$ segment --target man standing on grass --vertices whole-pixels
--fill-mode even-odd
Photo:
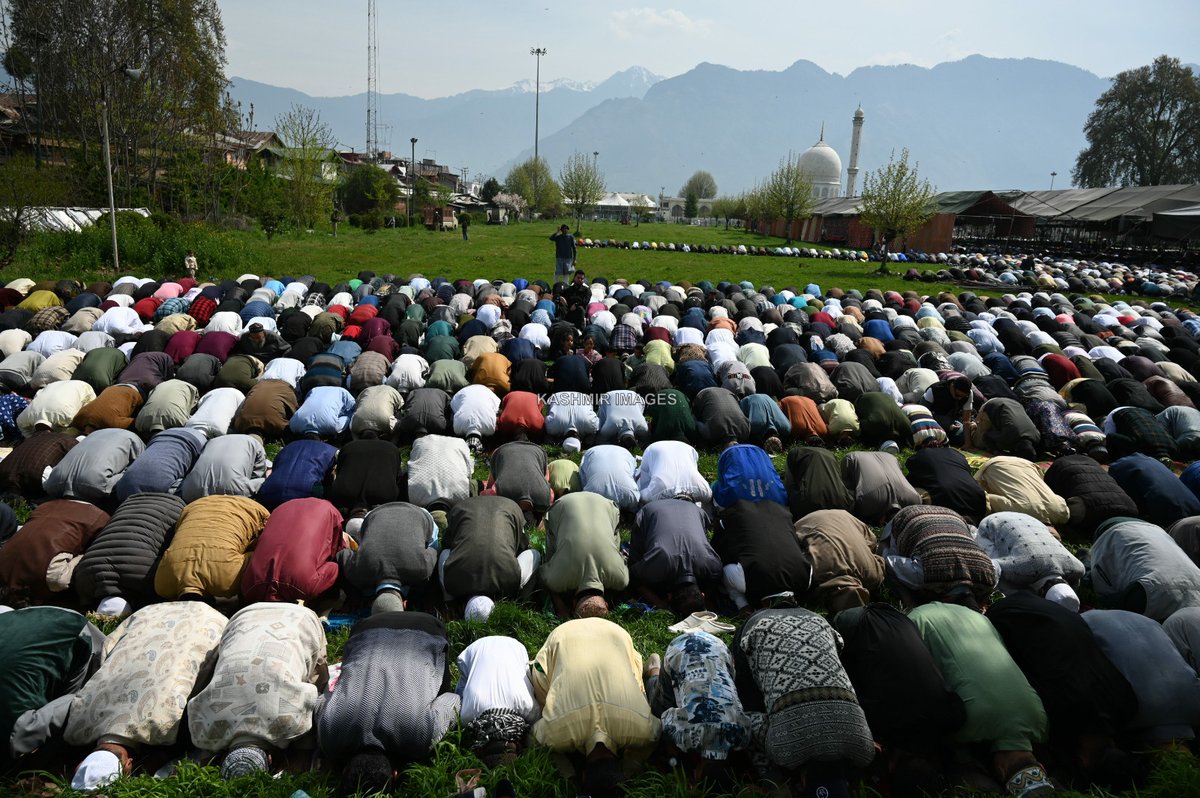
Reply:
[[[574,264],[577,253],[576,242],[570,231],[569,225],[562,224],[556,233],[552,234],[548,239],[554,242],[556,247],[555,266],[555,280],[564,279],[574,271]]]

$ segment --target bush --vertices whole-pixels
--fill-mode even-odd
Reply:
[[[362,229],[369,233],[374,233],[384,227],[384,218],[382,212],[377,209],[373,209],[361,215],[360,220]]]
[[[360,214],[356,213],[351,213],[348,217],[348,222],[352,227],[356,228],[360,228],[362,225],[362,218]]]
[[[238,235],[198,223],[190,224],[174,223],[162,229],[153,221],[135,214],[121,213],[117,218],[122,273],[136,273],[152,275],[180,275],[183,270],[183,260],[188,250],[195,251],[201,274],[246,272],[250,257]],[[69,276],[73,278],[87,278],[112,269],[111,241],[108,218],[106,213],[96,224],[80,232],[46,231],[35,233],[27,245],[20,250],[12,268],[14,272],[44,276]]]

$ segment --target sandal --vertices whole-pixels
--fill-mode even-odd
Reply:
[[[703,631],[713,634],[729,633],[735,630],[734,625],[720,622],[716,613],[709,611],[700,611],[691,614],[681,621],[668,627],[669,631],[677,633]]]
[[[1032,798],[1050,794],[1056,790],[1043,768],[1040,764],[1026,767],[1018,771],[1009,778],[1006,783],[1006,788],[1009,794],[1021,798]]]

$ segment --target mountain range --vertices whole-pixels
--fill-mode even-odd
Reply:
[[[780,71],[743,71],[704,62],[683,74],[664,79],[636,66],[593,86],[565,81],[541,84],[539,153],[556,173],[573,151],[596,152],[609,190],[673,194],[694,170],[706,169],[715,176],[722,194],[751,188],[791,152],[803,152],[823,135],[848,167],[852,114],[861,103],[865,116],[859,164],[861,175],[886,163],[891,152],[907,147],[921,174],[941,190],[978,189],[1045,189],[1056,171],[1055,187],[1068,187],[1075,158],[1085,144],[1082,126],[1111,81],[1069,64],[1037,59],[998,59],[975,55],[929,68],[907,65],[862,67],[842,77],[803,59]],[[526,81],[504,90],[479,90],[428,100],[402,94],[380,95],[381,142],[400,157],[408,156],[408,138],[418,137],[417,156],[503,180],[510,166],[532,156],[534,103],[530,85]],[[294,103],[316,108],[346,149],[364,149],[366,96],[318,97],[234,76],[230,94],[246,108],[254,103],[256,129],[265,130]]]

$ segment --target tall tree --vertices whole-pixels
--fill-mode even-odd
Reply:
[[[697,170],[685,183],[681,188],[679,196],[686,198],[693,191],[699,199],[709,199],[717,196],[717,184],[712,174],[704,170]]]
[[[275,120],[275,131],[286,150],[277,167],[280,176],[286,180],[289,205],[293,219],[299,224],[309,228],[314,227],[319,219],[327,218],[333,206],[332,202],[336,179],[333,147],[337,143],[331,128],[321,120],[319,112],[311,108],[294,104],[290,110]]]
[[[763,200],[770,217],[784,220],[786,244],[791,244],[791,231],[794,221],[811,216],[812,204],[812,185],[800,168],[798,156],[789,154],[787,158],[781,160],[778,166],[762,185]]]
[[[531,158],[511,169],[505,180],[505,191],[518,194],[524,198],[530,214],[539,213],[546,215],[554,213],[560,206],[562,201],[560,188],[554,179],[545,158]]]
[[[8,76],[6,90],[34,93],[37,111],[30,122],[34,129],[23,132],[76,146],[82,174],[93,196],[79,198],[89,202],[102,196],[103,174],[94,166],[100,159],[100,101],[106,96],[116,188],[122,193],[121,204],[159,199],[161,177],[168,169],[167,159],[196,139],[209,146],[233,124],[225,98],[225,37],[217,0],[4,0],[1,6],[0,46],[5,50],[5,61],[20,68]],[[225,166],[221,155],[207,161],[212,170]],[[136,79],[127,78],[125,67],[142,71]]]
[[[337,189],[337,198],[342,208],[349,214],[361,214],[376,210],[383,210],[392,213],[399,198],[399,187],[394,178],[386,172],[373,164],[363,164],[353,168],[340,179]]]
[[[932,218],[936,209],[934,204],[935,190],[928,180],[919,178],[918,164],[908,165],[909,151],[904,148],[898,161],[893,151],[887,165],[866,174],[863,183],[860,219],[863,224],[882,234],[884,241],[889,243],[898,236],[905,237],[912,234]],[[885,260],[881,263],[880,272],[887,272]]]
[[[729,230],[731,219],[744,218],[745,210],[745,201],[744,196],[737,196],[723,195],[715,199],[712,204],[712,213],[715,218],[724,220],[725,229]]]
[[[13,260],[18,248],[27,239],[35,208],[64,205],[69,199],[69,187],[61,170],[39,169],[32,157],[17,153],[0,165],[0,269],[8,265]]]
[[[589,158],[586,154],[576,151],[568,159],[561,169],[559,175],[560,185],[564,203],[570,205],[576,219],[576,236],[580,236],[580,227],[583,215],[603,198],[606,191],[605,179],[598,169],[593,158]]]
[[[489,177],[482,186],[481,193],[481,197],[484,202],[491,202],[495,196],[503,191],[503,188],[499,181],[493,177]]]
[[[685,199],[684,216],[689,219],[694,218],[698,215],[698,194],[693,190],[685,194]]]
[[[1150,65],[1119,73],[1109,89],[1100,96],[1083,129],[1089,145],[1079,153],[1072,175],[1074,184],[1085,188],[1134,185],[1144,186],[1200,182],[1200,78],[1177,59],[1162,55]]]

